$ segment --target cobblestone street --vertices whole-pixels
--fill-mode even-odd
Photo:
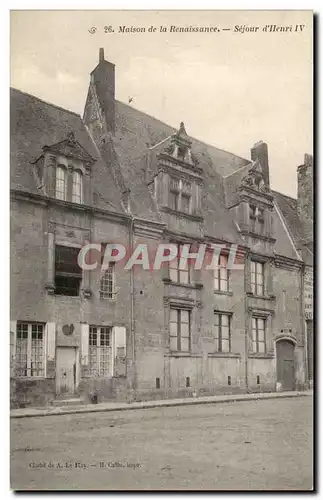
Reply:
[[[15,419],[11,420],[11,488],[16,489],[71,489],[114,490],[119,489],[136,490],[140,489],[157,490],[161,489],[248,490],[310,490],[312,486],[312,398],[308,396],[286,399],[161,408],[142,410]]]

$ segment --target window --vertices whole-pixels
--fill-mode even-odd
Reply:
[[[252,220],[256,220],[257,216],[257,209],[255,205],[249,205],[249,218]]]
[[[90,377],[108,377],[113,375],[112,370],[112,327],[104,326],[99,327],[95,326],[90,326],[89,335],[89,361],[88,368]]]
[[[190,311],[186,310],[176,309],[170,308],[170,347],[172,351],[182,351],[186,352],[190,351]]]
[[[217,352],[231,352],[231,334],[230,327],[231,319],[230,315],[225,314],[215,313],[214,322],[214,331],[217,347]]]
[[[251,289],[252,293],[256,295],[263,296],[264,294],[264,264],[259,262],[251,261]]]
[[[183,193],[181,199],[181,210],[186,213],[190,213],[190,206],[191,196]]]
[[[252,317],[252,351],[255,353],[264,353],[266,352],[265,343],[265,321],[267,321],[263,318],[256,317]]]
[[[182,249],[183,245],[179,244],[178,244],[177,248],[178,248],[177,254],[176,258],[175,258],[169,262],[169,269],[170,277],[171,281],[179,283],[186,284],[190,283],[190,270],[189,259],[186,260],[185,267],[184,269],[179,269]]]
[[[174,210],[178,211],[180,208],[179,209],[179,204],[180,190],[179,181],[171,178],[170,181],[170,200],[169,198],[170,207]]]
[[[169,204],[170,208],[177,211],[181,211],[187,213],[191,213],[192,188],[191,183],[186,181],[179,179],[170,178],[170,183]]]
[[[40,323],[31,323],[17,322],[16,343],[16,361],[15,368],[17,377],[44,377],[44,325]]]
[[[77,203],[81,204],[83,200],[82,192],[83,190],[83,182],[82,173],[78,171],[73,171],[73,180],[72,199],[73,203]]]
[[[257,216],[258,224],[258,229],[260,233],[263,233],[264,229],[265,220],[264,219],[264,210],[262,209],[258,209],[258,218]]]
[[[62,166],[57,166],[56,171],[56,198],[65,201],[67,197],[67,179],[66,168]]]
[[[219,267],[218,268],[214,270],[214,290],[219,291],[229,291],[229,279],[228,260],[228,256],[224,255],[220,255],[219,263]]]
[[[179,144],[177,151],[177,155],[178,159],[182,160],[183,162],[185,159],[186,149],[188,149],[184,146],[180,146]]]
[[[182,183],[181,202],[181,211],[185,212],[186,213],[191,213],[191,205],[192,187],[191,183],[183,181]]]
[[[103,299],[113,299],[115,294],[115,263],[110,262],[108,267],[104,272],[100,280],[100,298]]]
[[[258,222],[262,224],[264,223],[264,209],[262,209],[258,208]]]
[[[59,295],[74,296],[79,296],[79,290],[82,278],[82,271],[78,264],[77,259],[80,249],[71,247],[60,246],[56,245],[55,250],[55,294]]]
[[[264,228],[264,209],[257,207],[254,205],[250,204],[249,207],[249,217],[252,222],[252,227],[253,231],[257,230],[262,233]]]

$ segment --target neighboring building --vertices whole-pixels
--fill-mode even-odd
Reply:
[[[306,276],[312,268],[310,156],[299,170],[299,196],[297,201],[270,190],[267,144],[259,142],[251,150],[251,160],[244,159],[189,137],[182,122],[177,131],[156,119],[115,100],[115,66],[105,60],[101,48],[99,63],[92,73],[83,119],[78,115],[17,90],[11,90],[11,397],[13,405],[41,404],[75,394],[87,401],[112,399],[131,400],[232,392],[289,390],[305,388],[312,377],[311,327],[305,313],[309,298],[305,296]],[[140,266],[128,270],[118,261],[102,272],[83,270],[78,267],[77,255],[86,242],[123,244],[130,254],[141,243],[148,243],[152,255],[160,243],[190,244],[192,253],[199,244],[224,244],[226,248],[221,255],[221,269],[179,269],[178,259],[158,270],[147,271]],[[227,271],[228,249],[237,244],[243,269]]]
[[[305,332],[304,337],[306,352],[306,378],[311,387],[314,377],[313,355],[314,333],[314,297],[313,276],[314,256],[313,213],[313,157],[305,153],[304,160],[304,164],[298,167],[297,171],[298,179],[298,187],[297,200],[275,192],[275,197],[280,210],[283,215],[285,223],[295,246],[304,263],[302,285],[302,316],[303,328]]]

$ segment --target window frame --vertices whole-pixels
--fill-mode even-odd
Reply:
[[[82,171],[78,170],[73,170],[72,177],[72,201],[73,203],[82,204],[83,202],[83,175]],[[79,194],[76,194],[75,190],[76,191],[75,187],[79,185]],[[78,175],[79,182],[75,182],[76,175],[77,177]]]
[[[264,229],[265,221],[265,209],[256,205],[252,204],[249,203],[249,220],[251,221],[253,230],[254,232],[258,228],[260,233],[263,233]]]
[[[252,220],[256,220],[257,218],[257,209],[256,205],[252,204],[249,204],[249,219]]]
[[[15,340],[15,377],[20,379],[33,378],[41,379],[46,377],[46,332],[45,323],[39,322],[21,321],[17,321]],[[18,354],[19,349],[17,349],[20,340],[19,335],[19,330],[20,326],[27,326],[26,363],[25,368],[20,364],[19,369],[17,366],[17,360],[21,358]],[[33,350],[33,340],[41,340],[39,339],[33,339],[33,327],[37,328],[41,327],[42,340],[41,351],[41,361],[37,360],[37,346]],[[33,371],[33,362],[37,364],[41,363],[41,368],[35,369],[36,374]],[[20,373],[23,369],[26,373],[21,375]],[[33,361],[33,352],[35,357],[35,361]]]
[[[265,282],[265,262],[261,262],[256,260],[251,260],[250,263],[250,283],[251,291],[254,295],[259,296],[265,296],[265,289],[266,291]],[[261,265],[261,273],[257,272],[257,270]],[[261,280],[259,280],[259,276],[261,276]],[[254,276],[254,281],[253,279]]]
[[[170,198],[169,196],[169,205],[171,209],[187,214],[192,214],[192,182],[190,181],[181,179],[174,176],[169,176],[169,194],[174,196],[175,203],[171,207]],[[188,199],[188,210],[183,210],[183,205],[182,198]]]
[[[116,281],[115,262],[109,262],[109,267],[103,270],[101,275],[99,284],[100,288],[99,289],[100,299],[105,300],[111,300],[115,299],[116,291]],[[103,290],[103,285],[109,283],[111,284],[111,291],[107,290]]]
[[[113,362],[113,327],[108,325],[89,325],[89,343],[88,366],[88,374],[89,378],[112,378],[114,369]],[[104,354],[103,348],[108,347],[106,355],[108,360],[107,365],[108,369],[106,373],[101,371],[101,365]],[[108,334],[109,341],[107,345],[101,345],[101,336]],[[91,348],[95,348],[95,369],[91,366],[93,356],[91,352]],[[96,345],[91,344],[91,338],[95,334],[96,336]],[[92,331],[96,328],[96,332]]]
[[[220,254],[219,259],[219,263],[218,268],[214,269],[213,278],[213,288],[215,292],[230,292],[230,272],[228,268],[228,255],[224,254]],[[221,283],[226,283],[223,289]],[[224,259],[225,263],[223,264]]]
[[[60,164],[56,166],[55,175],[55,198],[62,201],[67,201],[67,169],[65,165],[61,164]],[[63,183],[63,192],[62,190],[58,190],[58,182]],[[59,172],[63,172],[63,179],[60,179],[58,175]],[[63,193],[63,196],[58,196],[58,193]]]
[[[231,328],[232,318],[232,313],[215,310],[214,313],[214,338],[216,341],[217,347],[216,352],[227,354],[232,353],[232,332]],[[223,332],[224,328],[228,328],[228,337],[223,337]],[[223,341],[228,342],[228,349],[226,350],[223,349]],[[227,324],[223,324],[224,317],[227,318]],[[218,322],[216,322],[216,317],[218,318]]]
[[[80,247],[61,245],[63,244],[55,244],[54,249],[54,275],[55,291],[55,295],[58,295],[72,297],[79,297],[83,278],[83,273],[81,267],[79,272],[57,271],[58,264],[57,259],[59,248],[64,248],[66,252],[69,251],[76,250],[78,254],[80,250]],[[72,289],[72,287],[68,287],[61,285],[57,286],[57,279],[62,280],[60,279],[69,279],[74,280],[78,280],[77,293],[70,294],[66,293],[58,293],[56,289]]]
[[[169,327],[170,349],[173,352],[184,352],[188,353],[191,352],[191,323],[192,319],[191,316],[192,310],[188,309],[176,305],[170,306],[169,317]],[[187,322],[183,321],[182,320],[183,313],[187,314],[188,320]],[[187,325],[187,335],[183,335],[183,325]],[[183,339],[187,339],[187,349],[183,349]],[[173,348],[172,343],[172,339],[177,339],[173,342],[176,344],[176,349]],[[172,319],[172,312],[176,315],[176,319],[174,322]],[[175,333],[173,333],[172,328],[172,324],[176,325]]]
[[[257,354],[265,355],[267,352],[266,339],[267,321],[267,317],[264,316],[252,315],[251,319],[252,345],[252,353]],[[263,332],[263,340],[259,339],[259,332]],[[259,322],[263,322],[263,328],[258,327]],[[263,345],[263,350],[260,350],[258,346]],[[254,327],[255,324],[255,329]]]
[[[188,244],[190,245],[190,243],[174,243],[177,247],[177,253],[176,257],[169,262],[169,276],[170,280],[174,283],[185,285],[191,284],[192,274],[192,266],[187,258],[187,269],[179,269],[179,266],[181,258],[182,249],[183,245]],[[187,281],[182,281],[182,276],[187,276]],[[172,278],[175,277],[177,278],[175,280]]]

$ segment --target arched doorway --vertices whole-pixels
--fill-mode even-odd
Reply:
[[[294,354],[295,346],[293,342],[287,339],[281,339],[276,342],[276,351],[277,373],[277,380],[281,385],[281,390],[286,391],[295,390],[295,365]]]

